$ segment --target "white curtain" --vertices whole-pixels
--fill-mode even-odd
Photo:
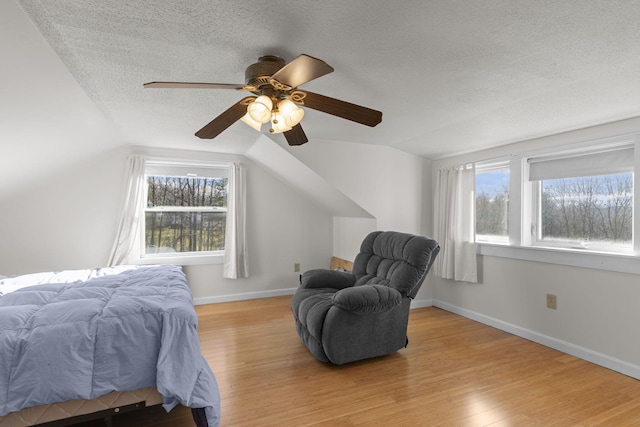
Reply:
[[[246,236],[246,210],[245,171],[242,163],[234,162],[231,166],[229,173],[228,187],[227,212],[225,238],[224,277],[233,279],[240,278],[249,277]]]
[[[474,240],[475,229],[474,200],[475,170],[471,167],[458,166],[440,170],[437,175],[435,188],[434,237],[441,247],[441,251],[434,265],[434,272],[438,277],[460,281],[477,283],[477,274],[476,251]]]
[[[120,210],[120,216],[117,228],[115,241],[109,258],[108,265],[113,266],[129,262],[133,257],[133,253],[140,250],[136,246],[138,238],[140,208],[143,202],[144,192],[145,158],[141,155],[134,154],[129,157],[126,172],[126,181],[127,187],[122,200]]]

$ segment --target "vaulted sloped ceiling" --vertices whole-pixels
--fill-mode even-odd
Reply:
[[[17,3],[10,1],[0,1],[0,52],[2,64],[0,68],[0,197],[11,191],[17,191],[25,184],[48,174],[53,170],[60,169],[115,148],[123,143],[124,138],[82,89],[37,29],[33,25]]]
[[[565,0],[510,0],[506,1],[458,0],[427,2],[420,0],[389,1],[385,0],[320,1],[310,0],[148,0],[123,2],[98,0],[18,0],[80,86],[129,143],[213,150],[245,149],[256,139],[252,129],[238,122],[213,141],[203,143],[192,134],[242,96],[233,90],[143,90],[144,81],[166,80],[243,83],[244,69],[264,54],[278,54],[288,61],[303,52],[322,59],[334,67],[336,72],[304,85],[307,89],[383,111],[383,123],[371,129],[315,111],[308,111],[302,123],[309,138],[387,145],[421,156],[435,158],[640,115],[640,32],[636,31],[640,15],[640,2]]]
[[[10,0],[0,2],[0,49],[3,65],[0,69],[0,192],[5,192],[34,177],[127,144],[210,151],[245,153],[259,140],[259,134],[238,121],[213,141],[197,139],[193,133],[243,96],[234,90],[143,90],[143,82],[162,80],[244,83],[244,69],[264,54],[276,54],[289,61],[302,52],[322,59],[334,67],[335,72],[303,85],[306,89],[383,111],[383,122],[374,129],[308,109],[302,122],[311,144],[329,140],[390,146],[420,156],[436,158],[640,115],[640,31],[640,2],[602,1],[456,0],[438,2],[369,0],[338,1],[158,0],[129,1],[67,0]]]

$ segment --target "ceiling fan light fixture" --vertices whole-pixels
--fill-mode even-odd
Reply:
[[[294,103],[288,99],[284,99],[278,103],[278,110],[284,118],[285,124],[291,128],[295,126],[300,123],[304,115],[304,110],[300,108]]]
[[[261,130],[262,123],[259,122],[253,119],[249,113],[247,112],[241,119],[244,123],[255,129],[256,131],[260,132]]]
[[[271,119],[273,103],[269,97],[265,95],[261,95],[254,101],[247,106],[247,111],[251,118],[257,122],[262,123],[266,123]]]
[[[285,118],[279,110],[275,110],[272,114],[271,121],[271,127],[269,130],[270,133],[279,133],[288,131],[292,129],[292,126],[287,126]]]

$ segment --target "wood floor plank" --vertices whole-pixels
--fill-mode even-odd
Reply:
[[[409,347],[389,356],[338,366],[317,362],[298,339],[289,306],[290,296],[198,306],[202,351],[216,376],[220,388],[222,401],[222,426],[546,426],[640,426],[640,381],[448,312],[432,307],[411,310],[409,326]],[[169,414],[148,410],[145,416],[124,414],[115,418],[115,427],[193,426],[187,408],[177,408]]]

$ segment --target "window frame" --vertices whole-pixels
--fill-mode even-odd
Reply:
[[[146,212],[224,212],[228,212],[228,206],[223,208],[213,207],[172,207],[148,207],[147,202],[149,186],[147,180],[149,176],[171,176],[204,177],[215,177],[212,173],[206,174],[206,170],[225,170],[228,178],[228,172],[231,166],[231,162],[215,162],[157,159],[150,159],[145,162],[145,170],[143,182],[144,192],[140,214],[140,223],[138,231],[138,242],[139,264],[150,264],[167,263],[181,265],[216,264],[224,263],[225,250],[209,251],[170,252],[146,253]],[[184,170],[191,169],[193,173],[175,175],[177,171]]]
[[[581,252],[620,254],[633,254],[634,243],[640,236],[633,232],[638,229],[633,226],[635,221],[638,203],[635,178],[638,165],[634,158],[629,168],[617,168],[613,170],[606,168],[600,163],[593,165],[592,169],[585,168],[573,175],[563,175],[568,178],[574,178],[594,176],[605,176],[608,169],[613,174],[631,172],[634,186],[632,222],[632,244],[630,248],[622,248],[611,245],[586,244],[569,241],[554,240],[543,241],[539,239],[542,218],[541,213],[542,179],[532,180],[530,170],[532,159],[543,162],[547,160],[556,161],[563,159],[571,160],[604,156],[608,153],[615,153],[626,149],[633,150],[634,156],[638,153],[636,137],[622,137],[605,140],[593,141],[566,147],[559,147],[522,156],[522,160],[527,166],[520,177],[524,185],[528,187],[528,196],[522,208],[530,210],[530,221],[522,224],[530,224],[530,235],[527,241],[528,245],[533,247],[566,249]],[[557,176],[548,178],[558,179]],[[593,174],[588,175],[590,169]]]
[[[546,149],[525,150],[508,155],[510,172],[509,205],[509,245],[488,242],[476,242],[477,254],[482,255],[596,269],[635,274],[640,274],[640,231],[640,194],[640,131],[625,134],[571,143]],[[532,226],[535,211],[532,205],[534,201],[534,183],[529,181],[529,158],[542,155],[562,153],[579,152],[584,150],[619,146],[627,145],[633,148],[633,225],[632,250],[627,252],[603,251],[599,248],[580,249],[547,245],[536,245],[533,238],[536,231]]]
[[[632,240],[630,245],[624,247],[611,244],[600,244],[575,240],[541,240],[542,214],[541,204],[542,202],[542,186],[543,180],[532,181],[532,201],[531,206],[533,210],[531,215],[532,219],[531,223],[532,231],[531,241],[530,245],[533,247],[550,248],[558,248],[598,253],[623,254],[632,254],[633,250],[633,241],[636,237],[632,230]],[[635,216],[635,197],[633,201],[632,215]],[[595,176],[605,176],[603,175],[592,175]]]

